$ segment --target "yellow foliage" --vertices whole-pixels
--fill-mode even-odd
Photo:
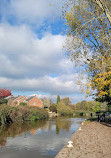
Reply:
[[[86,91],[86,94],[89,94],[90,90],[88,88]]]
[[[111,71],[108,72],[100,73],[96,76],[95,76],[93,81],[92,82],[91,86],[93,87],[94,84],[96,87],[96,89],[98,93],[96,94],[99,94],[97,95],[101,97],[105,95],[110,95],[111,97]]]

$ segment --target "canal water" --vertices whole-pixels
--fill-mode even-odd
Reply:
[[[56,155],[70,139],[72,135],[76,132],[84,118],[76,118],[62,117],[59,117],[55,118],[49,118],[48,120],[44,120],[30,123],[28,122],[20,124],[14,124],[5,127],[3,126],[0,127],[0,158],[54,158]]]

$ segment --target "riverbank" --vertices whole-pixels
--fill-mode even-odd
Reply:
[[[7,105],[1,105],[0,108],[0,125],[10,124],[13,123],[20,122],[29,121],[33,121],[45,119],[49,117],[48,114],[47,110],[46,110],[42,108],[35,107],[33,106],[34,107],[24,106],[20,106],[14,107]]]
[[[111,126],[101,124],[98,122],[86,122],[82,125],[81,126],[81,130],[79,130],[72,136],[71,141],[73,142],[73,146],[72,148],[68,148],[67,146],[68,144],[65,145],[63,149],[59,152],[55,158],[111,158]]]

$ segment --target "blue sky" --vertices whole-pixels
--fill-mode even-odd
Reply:
[[[85,99],[83,94],[81,94],[80,86],[77,83],[79,78],[79,74],[74,67],[72,62],[67,58],[63,49],[63,45],[65,44],[66,35],[65,34],[66,27],[64,24],[62,17],[62,8],[67,1],[67,0],[31,0],[0,0],[0,87],[4,88],[8,88],[12,89],[13,94],[18,95],[27,95],[36,94],[40,97],[50,97],[54,100],[59,95],[63,97],[69,96],[73,103],[80,101]],[[85,80],[82,81],[85,82]]]

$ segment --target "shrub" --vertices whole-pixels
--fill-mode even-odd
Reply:
[[[21,101],[20,106],[27,106],[27,103],[23,102],[22,103]]]
[[[54,104],[50,106],[49,109],[49,110],[53,112],[57,112],[57,106],[58,105]]]
[[[16,107],[6,106],[1,105],[3,106],[0,106],[0,124],[5,124],[9,122],[9,123],[12,122],[18,122],[29,121],[33,121],[41,119],[44,119],[48,117],[48,113],[47,110],[35,107],[30,107],[29,109],[29,106],[20,106]]]
[[[7,99],[3,99],[1,102],[1,104],[7,104],[8,102],[8,100]]]

